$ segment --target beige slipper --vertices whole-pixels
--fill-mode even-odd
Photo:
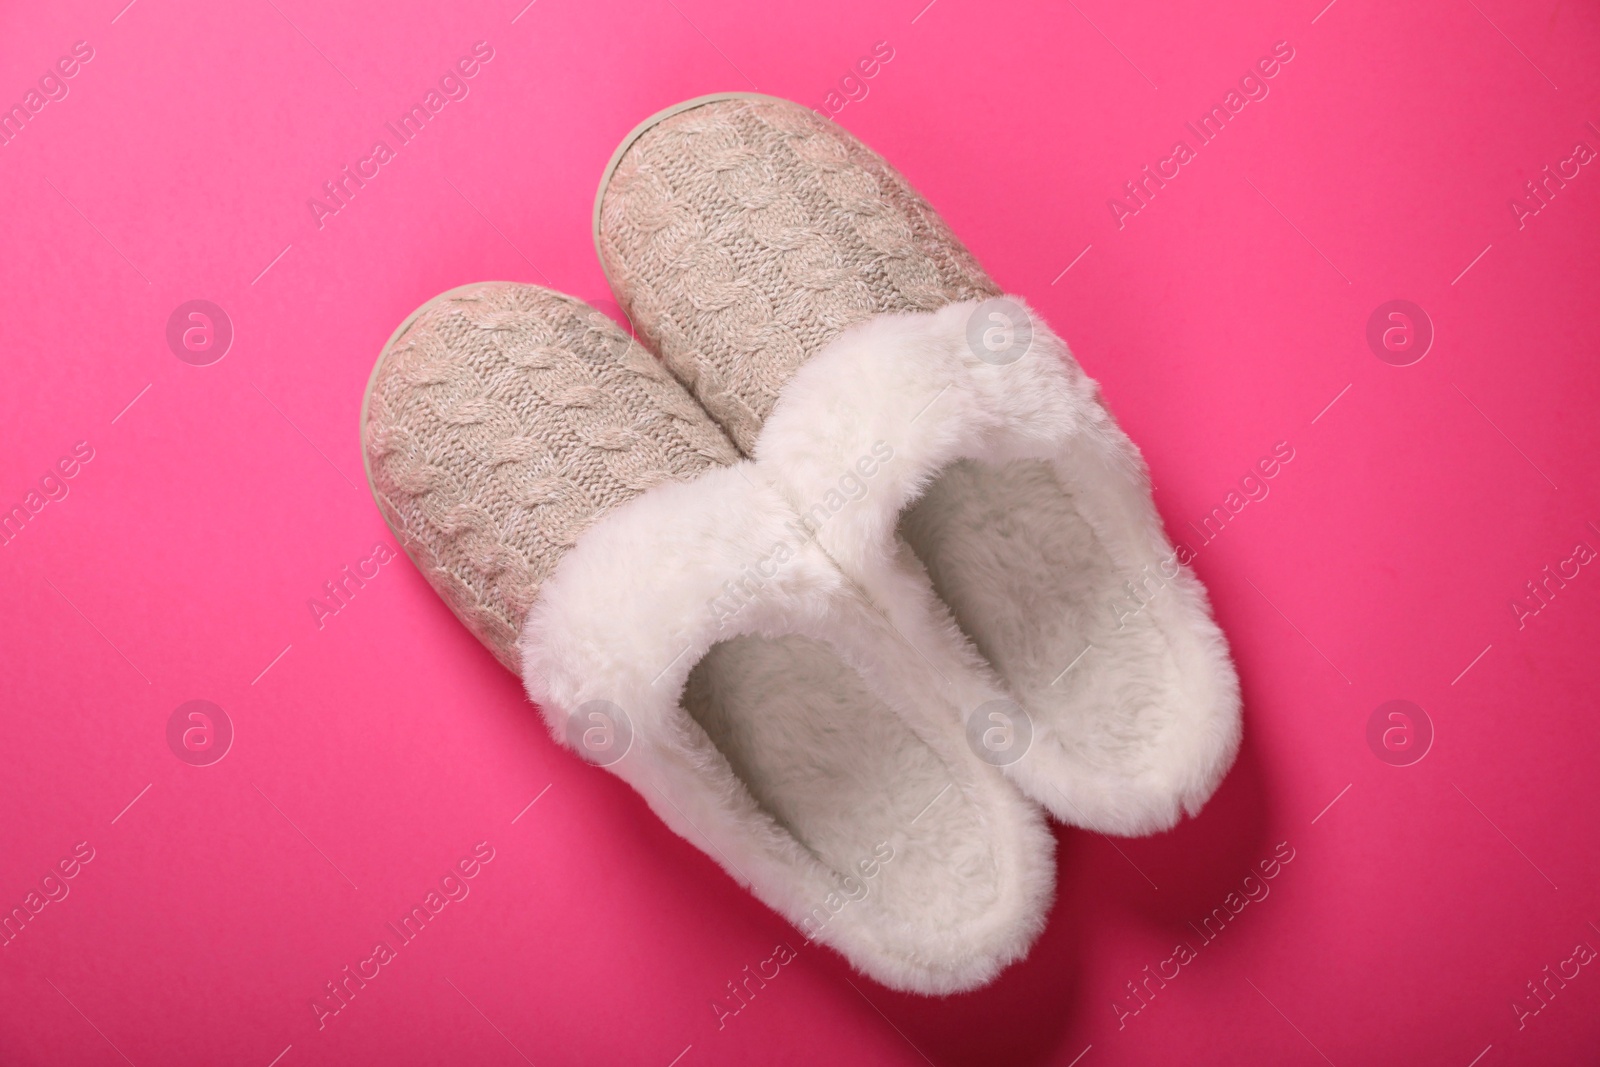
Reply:
[[[997,673],[1013,703],[961,709],[975,746],[1060,819],[1104,831],[1131,834],[1163,829],[1204,804],[1233,760],[1240,736],[1238,682],[1200,584],[1175,554],[1153,506],[1142,461],[1062,342],[1020,297],[1004,297],[930,208],[888,164],[836,125],[793,103],[745,94],[693,100],[644,122],[617,151],[596,196],[596,246],[617,298],[644,339],[813,526],[819,543],[914,644],[957,627]],[[875,450],[893,459],[862,464]]]
[[[1053,889],[1053,841],[1030,804],[970,750],[947,702],[994,698],[981,681],[946,665],[947,686],[930,681],[925,665],[803,531],[795,514],[675,380],[606,316],[571,298],[531,286],[488,282],[451,291],[423,306],[402,324],[379,358],[363,409],[362,430],[370,483],[379,506],[409,555],[464,623],[523,681],[556,739],[629,782],[665,822],[812,939],[832,946],[865,973],[894,988],[939,994],[980,986],[1025,953],[1042,927]]]

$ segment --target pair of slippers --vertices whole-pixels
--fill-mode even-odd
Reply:
[[[936,995],[980,987],[1025,953],[1042,928],[1054,891],[1053,841],[1041,813],[1107,834],[1150,834],[1200,809],[1232,762],[1240,737],[1238,682],[1200,583],[1177,560],[1152,504],[1144,464],[1062,342],[1020,297],[1004,295],[901,175],[843,130],[790,101],[740,94],[695,99],[645,121],[620,147],[602,179],[595,208],[595,244],[618,301],[653,354],[602,313],[550,289],[511,283],[470,284],[432,299],[400,325],[375,366],[361,417],[368,477],[382,513],[413,560],[462,621],[525,685],[556,738],[630,783],[664,821],[802,931],[888,987]]]

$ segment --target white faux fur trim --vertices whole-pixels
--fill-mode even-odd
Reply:
[[[1017,296],[998,301],[958,303],[929,314],[883,314],[852,328],[803,365],[782,391],[756,445],[756,461],[816,527],[819,542],[902,631],[919,638],[958,626],[991,662],[1029,720],[1034,738],[1024,757],[1004,768],[1024,790],[1062,820],[1109,833],[1138,834],[1164,829],[1205,803],[1233,761],[1241,735],[1238,681],[1201,585],[1176,559],[1153,505],[1144,464],[1060,339]],[[995,310],[1032,330],[1021,358],[1002,364],[980,342]]]
[[[1033,807],[967,748],[954,708],[995,693],[950,663],[938,673],[906,645],[799,526],[784,500],[750,463],[708,472],[692,482],[660,485],[608,514],[584,534],[544,585],[520,636],[525,685],[558,741],[567,743],[568,714],[601,699],[623,709],[632,728],[632,748],[608,768],[633,785],[669,827],[699,848],[806,934],[837,949],[860,970],[892,988],[944,994],[983,984],[1026,951],[1042,927],[1054,888],[1053,841]]]

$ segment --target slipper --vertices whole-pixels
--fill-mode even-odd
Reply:
[[[957,628],[988,661],[1014,703],[964,709],[971,736],[1007,740],[990,759],[1062,821],[1113,834],[1163,831],[1204,805],[1235,758],[1240,736],[1239,683],[1202,587],[1170,545],[1154,507],[1143,462],[1065,346],[1020,297],[1005,297],[906,180],[841,128],[788,101],[742,94],[696,99],[644,122],[618,149],[596,195],[594,239],[617,299],[644,339],[817,530],[818,542],[909,639]],[[873,450],[893,456],[840,481],[840,473]]]
[[[893,989],[942,994],[980,986],[1026,952],[1042,927],[1053,892],[1053,840],[1032,805],[970,750],[948,704],[994,696],[982,679],[941,663],[938,678],[805,532],[786,502],[668,373],[609,318],[576,300],[532,286],[489,282],[453,290],[424,305],[399,327],[375,366],[361,420],[368,475],[378,505],[408,554],[460,619],[522,680],[556,740],[629,782],[662,820],[815,942],[830,945],[862,972]]]

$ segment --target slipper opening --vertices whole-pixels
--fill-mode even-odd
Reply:
[[[760,810],[831,873],[835,890],[811,903],[797,923],[805,937],[830,942],[871,932],[883,957],[902,960],[907,973],[926,972],[914,980],[931,991],[948,991],[973,984],[975,960],[963,960],[962,944],[979,951],[975,929],[987,926],[1007,896],[983,809],[952,776],[945,764],[830,646],[811,637],[742,635],[715,644],[689,672],[680,707],[702,730]],[[929,931],[939,931],[945,945],[930,945]]]

